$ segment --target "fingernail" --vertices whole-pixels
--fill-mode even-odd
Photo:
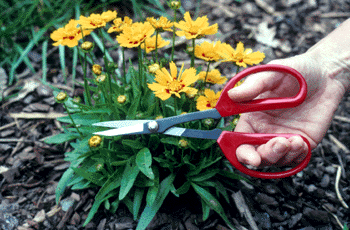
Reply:
[[[275,152],[279,153],[284,152],[288,147],[289,149],[289,145],[285,144],[282,144],[278,142],[279,143],[275,143],[272,148],[273,152]]]

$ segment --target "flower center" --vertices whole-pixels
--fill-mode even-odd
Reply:
[[[181,90],[185,85],[178,81],[173,81],[169,83],[168,82],[168,86],[167,84],[169,90],[175,92],[177,92]]]

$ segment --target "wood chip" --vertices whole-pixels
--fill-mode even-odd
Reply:
[[[252,229],[255,230],[260,230],[255,222],[253,217],[245,201],[242,193],[240,189],[238,192],[232,194],[232,196],[236,205],[237,208],[242,216],[244,216]]]

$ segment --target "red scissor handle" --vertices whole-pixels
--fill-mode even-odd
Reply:
[[[292,68],[286,66],[270,64],[263,65],[247,68],[236,75],[228,82],[224,88],[218,101],[215,107],[218,111],[222,117],[230,116],[236,114],[247,112],[288,108],[295,107],[301,104],[305,100],[307,93],[307,86],[306,82],[303,77],[299,72]],[[291,75],[297,79],[300,86],[298,94],[292,97],[258,99],[247,102],[233,102],[229,97],[227,92],[234,87],[237,82],[248,75],[266,71],[272,71],[283,72]]]
[[[270,172],[263,172],[252,170],[247,168],[238,161],[236,154],[236,149],[242,144],[260,145],[266,143],[271,139],[277,137],[282,137],[289,138],[298,134],[275,134],[245,133],[235,132],[223,131],[217,141],[219,145],[226,157],[234,167],[243,173],[253,177],[268,179],[274,179],[288,177],[293,175],[299,172],[307,166],[311,158],[311,149],[309,141],[305,137],[301,136],[308,146],[308,153],[304,160],[298,165],[296,167],[286,171],[269,173]]]

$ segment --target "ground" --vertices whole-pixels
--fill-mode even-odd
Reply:
[[[0,118],[0,199],[0,227],[4,229],[135,229],[136,223],[125,207],[121,207],[115,216],[101,210],[86,228],[82,227],[97,190],[67,191],[60,206],[56,206],[54,194],[57,182],[68,165],[63,159],[67,145],[54,146],[43,143],[40,139],[62,131],[62,125],[55,118],[62,115],[64,110],[61,105],[55,103],[51,89],[41,83],[41,47],[37,47],[28,55],[37,72],[34,76],[28,69],[19,68],[16,85],[7,87],[5,94],[17,93],[15,97],[1,103]],[[344,224],[350,221],[349,209],[346,204],[350,202],[349,180],[350,172],[349,138],[350,124],[349,114],[350,108],[349,96],[345,96],[324,139],[313,152],[309,166],[293,177],[276,180],[266,180],[249,178],[253,185],[237,181],[237,190],[231,191],[232,205],[224,208],[237,229],[343,229]],[[266,53],[265,64],[274,59],[293,56],[304,52],[338,26],[349,17],[350,2],[346,0],[333,1],[327,0],[264,0],[220,0],[216,1],[204,0],[200,4],[199,16],[207,15],[211,23],[219,23],[219,34],[204,38],[211,40],[217,39],[232,44],[242,41],[247,47]],[[164,206],[151,223],[148,229],[229,229],[214,212],[206,222],[201,221],[201,209],[186,205],[173,207],[173,202],[166,201]],[[79,88],[72,92],[72,81],[65,85],[58,61],[58,50],[51,46],[48,58],[48,81],[56,86],[69,92],[70,96],[81,95]],[[230,65],[220,64],[218,67],[226,77],[234,76],[234,70]],[[183,8],[194,13],[198,4],[194,1],[183,1]],[[176,60],[179,64],[184,61],[179,52]],[[6,72],[0,68],[0,79],[6,77]],[[117,51],[113,58],[118,61]]]

